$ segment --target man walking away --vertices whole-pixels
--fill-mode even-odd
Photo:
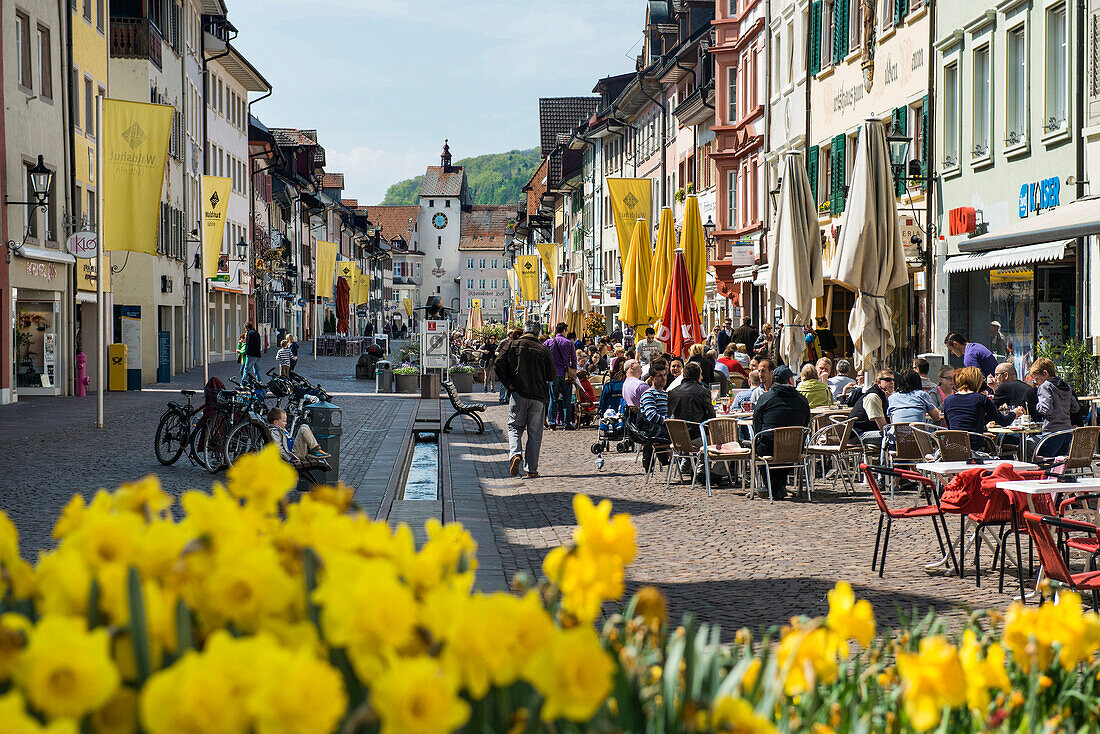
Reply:
[[[759,435],[762,431],[774,428],[793,426],[808,427],[810,419],[810,406],[806,399],[792,385],[794,374],[787,366],[783,365],[774,370],[772,387],[760,400],[753,412],[753,430],[758,454],[771,455],[773,448],[773,434]],[[777,500],[786,499],[786,485],[791,469],[775,469],[770,471],[770,482],[772,497]]]
[[[495,389],[493,376],[495,371],[495,363],[497,351],[496,337],[490,334],[481,348],[481,352],[484,369],[484,391],[487,393]]]
[[[540,325],[532,322],[527,324],[524,334],[517,339],[508,340],[498,353],[495,366],[497,379],[510,393],[508,430],[509,446],[509,471],[512,476],[518,476],[522,469],[530,479],[538,477],[538,465],[544,424],[549,401],[548,384],[555,379],[555,369],[550,350],[539,341]],[[522,443],[525,430],[527,434],[525,447]]]
[[[261,339],[259,333],[255,329],[251,321],[245,324],[246,336],[244,364],[242,375],[242,381],[246,381],[251,374],[256,382],[261,382],[259,372],[258,361],[262,355]]]
[[[952,354],[957,357],[962,357],[964,367],[978,367],[987,378],[994,375],[998,362],[991,351],[983,345],[976,342],[968,342],[965,336],[957,331],[951,331],[945,339],[945,345]]]
[[[556,325],[554,336],[545,342],[553,361],[554,373],[551,389],[551,403],[549,417],[549,428],[556,428],[559,422],[567,429],[572,428],[572,386],[577,366],[575,345],[565,336],[568,326],[564,321]]]
[[[750,348],[754,346],[759,336],[759,332],[752,324],[751,319],[744,318],[741,326],[734,330],[731,339],[733,343],[745,344]]]

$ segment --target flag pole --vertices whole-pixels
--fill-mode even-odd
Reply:
[[[313,326],[314,330],[313,337],[313,355],[316,362],[318,353],[319,332],[318,323],[318,306],[321,299],[319,297],[319,289],[320,285],[318,277],[319,254],[317,245],[315,241],[313,248],[314,267],[313,270],[315,284],[313,298]]]
[[[209,338],[208,312],[209,300],[208,280],[205,273],[205,262],[206,256],[204,242],[201,246],[204,251],[201,260],[203,270],[202,274],[202,289],[201,320],[200,320],[202,331],[201,345],[203,360],[204,387],[209,380],[209,346],[208,342]]]
[[[105,327],[104,276],[103,201],[102,172],[103,164],[103,140],[101,139],[96,147],[96,199],[97,203],[96,232],[97,237],[96,260],[97,358],[97,428],[105,428],[104,411],[104,393],[106,349]],[[103,108],[104,100],[102,95],[97,95],[96,116],[97,131],[103,131]]]

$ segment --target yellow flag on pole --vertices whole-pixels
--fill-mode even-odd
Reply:
[[[630,248],[630,243],[637,220],[642,218],[650,222],[652,182],[649,178],[606,178],[615,224],[621,262],[625,262]]]
[[[354,302],[358,304],[365,304],[369,299],[369,279],[367,273],[358,273],[355,278],[354,283]]]
[[[208,279],[215,278],[218,273],[218,263],[220,254],[232,180],[226,177],[202,176],[203,229],[202,233],[203,263],[203,276]]]
[[[174,110],[171,106],[106,99],[103,106],[101,140],[103,148],[103,168],[101,173],[103,230],[105,250],[124,250],[156,255],[160,214],[160,204]]]
[[[413,314],[413,307],[412,300],[408,298],[404,298],[402,301],[404,308],[406,312],[407,316],[411,318]]]
[[[322,241],[316,241],[316,294],[323,297],[332,299],[338,249],[337,243]]]
[[[523,301],[539,301],[538,274],[538,257],[533,255],[516,256],[515,268]]]
[[[543,265],[552,284],[556,281],[559,264],[560,243],[538,243],[536,247],[542,260]]]
[[[337,263],[337,275],[348,280],[349,286],[353,284],[355,278],[359,273],[359,267],[356,262],[349,260],[344,260]]]

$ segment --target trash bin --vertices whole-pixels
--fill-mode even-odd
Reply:
[[[420,379],[421,389],[421,399],[439,399],[440,391],[440,374],[434,372],[421,375]]]
[[[332,467],[330,472],[313,472],[315,479],[322,484],[335,485],[339,478],[340,448],[342,436],[342,409],[326,400],[306,406],[304,420],[311,428],[321,448],[331,455],[327,460]],[[299,481],[299,490],[308,491],[309,485],[303,480]]]
[[[379,360],[375,366],[376,393],[393,393],[393,368],[392,363],[386,360]]]
[[[108,388],[112,391],[126,391],[128,386],[127,345],[118,343],[109,345]]]

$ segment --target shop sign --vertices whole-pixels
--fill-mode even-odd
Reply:
[[[1019,200],[1019,218],[1026,218],[1033,210],[1037,215],[1041,210],[1052,208],[1060,204],[1060,180],[1056,177],[1051,177],[1038,182],[1023,184],[1020,191]]]
[[[34,278],[41,278],[50,284],[57,276],[57,267],[55,263],[27,260],[27,276]]]
[[[972,207],[959,207],[949,210],[949,232],[951,236],[956,236],[970,233],[974,231],[976,226],[976,209]]]
[[[77,284],[78,290],[92,292],[96,292],[97,288],[97,265],[95,259],[83,259],[75,265],[77,276]],[[104,253],[104,266],[106,275],[103,288],[105,292],[109,292],[111,288],[110,265],[109,253]]]
[[[95,259],[98,247],[97,234],[94,232],[82,231],[84,232],[76,232],[69,236],[66,243],[68,251],[78,259]]]

